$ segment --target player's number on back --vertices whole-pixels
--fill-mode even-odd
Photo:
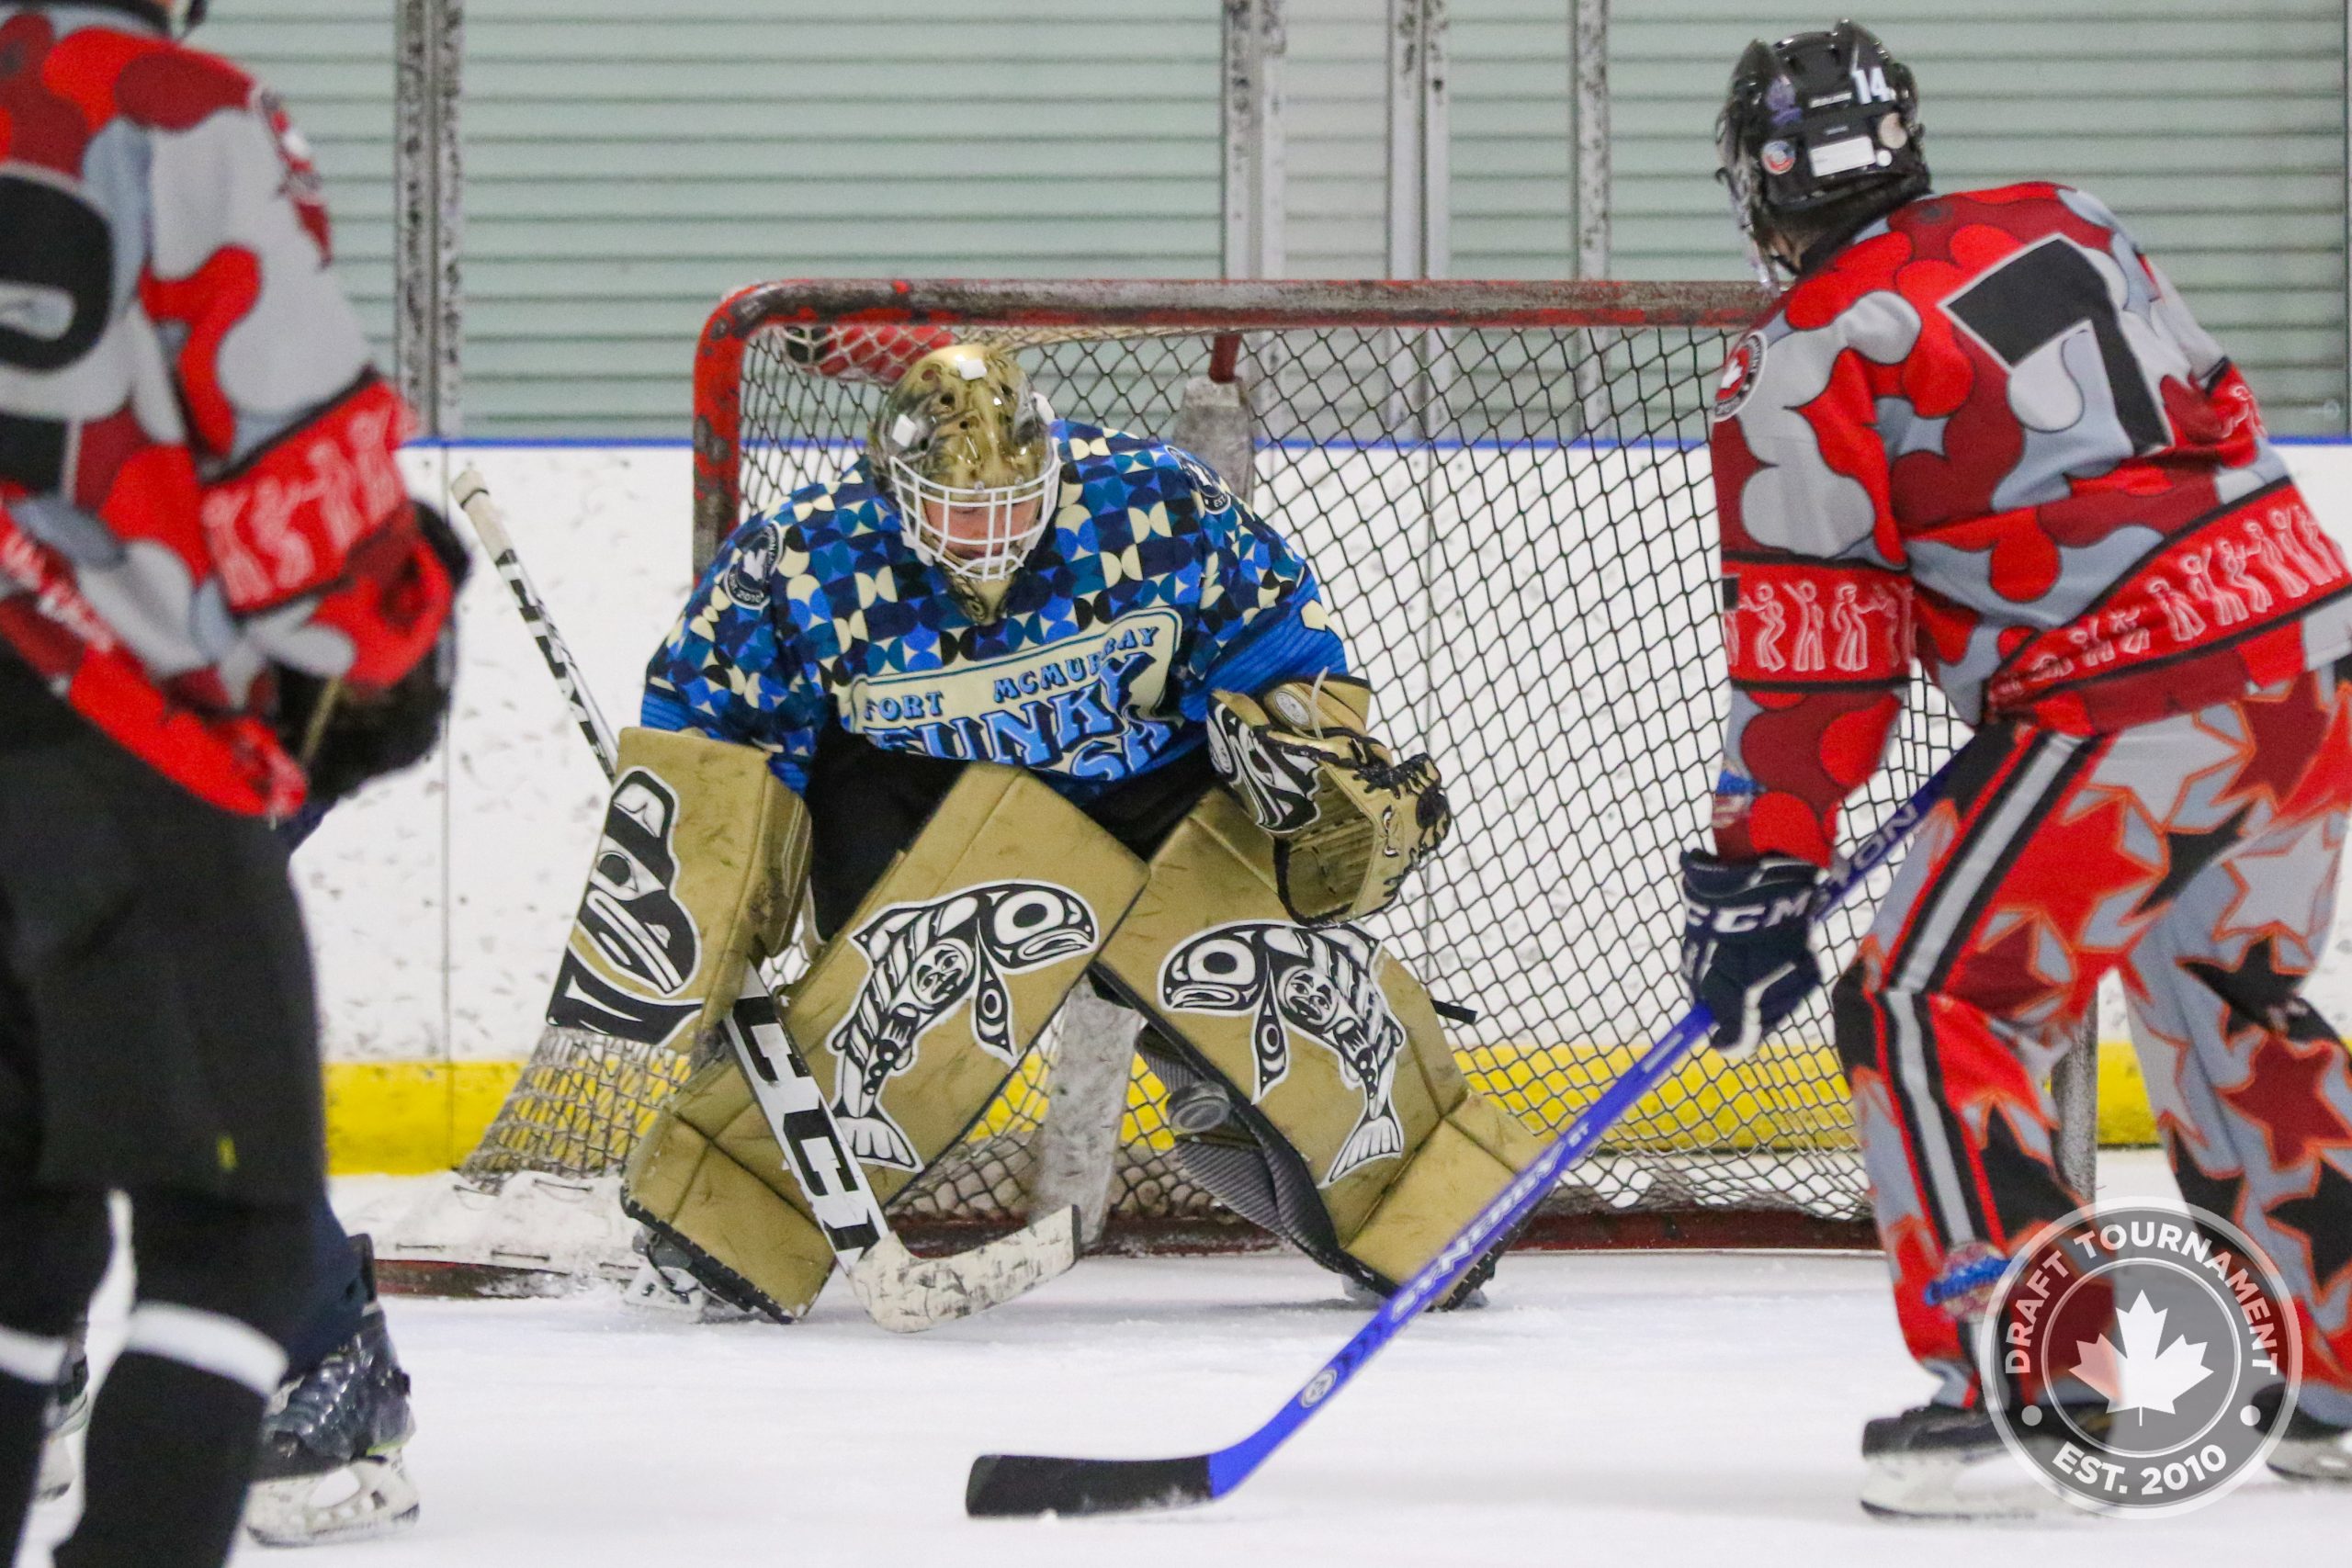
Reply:
[[[57,185],[16,175],[0,175],[0,365],[38,375],[62,371],[79,362],[101,339],[112,313],[113,243],[104,218],[76,194]],[[0,475],[40,493],[60,488],[65,457],[67,426],[63,421],[0,412]]]
[[[2034,354],[2081,325],[2090,326],[2102,364],[2116,416],[2136,456],[2163,450],[2174,438],[2137,355],[2125,333],[2104,276],[2085,253],[2063,239],[2052,238],[2015,254],[1943,306],[2013,372]]]

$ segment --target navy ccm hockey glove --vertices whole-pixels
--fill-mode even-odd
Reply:
[[[1681,963],[1694,1004],[1705,1007],[1714,1019],[1709,1043],[1728,1061],[1743,1059],[1821,983],[1821,965],[1810,948],[1808,910],[1821,872],[1808,862],[1781,855],[1736,863],[1702,851],[1686,851],[1681,860],[1687,914]]]

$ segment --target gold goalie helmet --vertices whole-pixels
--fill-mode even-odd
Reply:
[[[1053,412],[1010,355],[999,348],[957,344],[923,354],[902,376],[877,412],[868,446],[871,465],[899,507],[909,543],[919,557],[943,569],[960,595],[993,603],[1049,524],[1059,487],[1060,459],[1050,433]],[[948,511],[960,513],[950,536]]]

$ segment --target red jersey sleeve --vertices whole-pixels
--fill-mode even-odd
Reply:
[[[172,85],[189,100],[181,115],[168,102],[147,106],[158,121],[152,168],[153,255],[141,289],[143,307],[175,346],[175,377],[198,480],[201,536],[232,612],[260,631],[283,620],[285,636],[264,637],[275,661],[375,690],[395,682],[431,649],[451,602],[448,576],[419,534],[395,455],[409,432],[409,414],[397,394],[375,374],[364,332],[332,274],[328,221],[304,142],[275,99],[225,63],[184,55],[190,62]]]
[[[1890,503],[1887,453],[1878,427],[1872,372],[1902,364],[1918,340],[1918,315],[1897,295],[1839,289],[1834,276],[1803,285],[1777,312],[1736,347],[1716,396],[1711,446],[1722,547],[1722,626],[1732,694],[1713,807],[1717,852],[1735,859],[1778,852],[1827,864],[1842,802],[1871,774],[1881,760],[1912,659],[1913,593]]]

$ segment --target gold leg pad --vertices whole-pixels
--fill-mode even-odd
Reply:
[[[834,1265],[833,1254],[813,1219],[803,1210],[801,1195],[743,1079],[730,1062],[706,1066],[679,1089],[631,1156],[623,1182],[630,1206],[745,1281],[788,1317],[801,1317],[814,1303]]]

